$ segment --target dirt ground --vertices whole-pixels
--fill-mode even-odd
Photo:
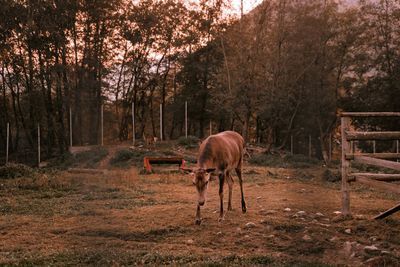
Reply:
[[[219,197],[217,180],[210,183],[206,205],[202,209],[203,223],[199,226],[194,224],[196,201],[195,189],[189,176],[174,172],[143,175],[135,168],[128,170],[110,170],[103,174],[72,174],[65,172],[29,179],[0,180],[0,265],[45,266],[85,265],[106,266],[135,265],[184,265],[207,266],[257,265],[278,266],[400,266],[400,214],[381,221],[372,221],[371,217],[398,203],[398,196],[385,194],[356,185],[352,187],[351,202],[353,219],[343,220],[333,212],[340,210],[340,184],[321,181],[322,167],[302,169],[286,169],[259,167],[246,165],[244,170],[245,190],[248,212],[242,215],[240,204],[240,190],[235,177],[233,200],[233,211],[227,212],[222,223],[218,222]],[[227,202],[227,186],[225,198]]]

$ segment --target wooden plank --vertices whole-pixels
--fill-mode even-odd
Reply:
[[[363,164],[373,165],[375,166],[387,168],[395,170],[400,171],[400,163],[392,161],[379,159],[370,157],[362,156],[354,156],[354,161]]]
[[[377,173],[352,173],[351,176],[357,177],[363,177],[372,179],[380,181],[399,181],[400,179],[400,174],[395,174]]]
[[[374,219],[382,219],[398,211],[400,211],[400,202],[399,204],[392,208],[374,217]]]
[[[370,186],[375,187],[382,190],[400,194],[400,185],[388,183],[386,182],[373,180],[362,176],[358,176],[357,178],[356,176],[356,181]]]
[[[341,167],[341,171],[342,181],[341,185],[342,201],[342,215],[346,216],[351,214],[350,209],[350,186],[348,178],[348,174],[350,169],[350,161],[346,159],[345,155],[350,152],[350,144],[346,138],[345,132],[349,129],[352,120],[348,117],[341,117],[341,136],[342,146]]]
[[[341,117],[400,117],[400,112],[343,112],[339,115],[341,115]]]
[[[346,154],[346,159],[351,160],[355,159],[354,158],[354,156],[363,156],[375,158],[382,159],[400,159],[400,153],[359,153],[355,154],[350,153]]]
[[[393,140],[400,139],[400,131],[393,131],[377,132],[379,131],[374,132],[370,132],[352,131],[346,131],[346,136],[347,140]]]

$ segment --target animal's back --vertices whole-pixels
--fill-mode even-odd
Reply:
[[[215,167],[221,170],[237,168],[241,164],[244,148],[244,140],[241,135],[235,132],[231,131],[226,131],[217,134],[209,136],[200,146],[199,157],[198,161],[199,167]]]

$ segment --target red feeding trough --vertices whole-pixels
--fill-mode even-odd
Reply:
[[[185,160],[181,157],[144,157],[144,168],[145,168],[147,172],[151,173],[152,171],[152,164],[178,164],[179,169],[183,169],[185,166]]]

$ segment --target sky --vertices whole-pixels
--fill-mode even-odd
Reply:
[[[243,0],[243,5],[244,13],[246,13],[250,11],[263,1],[264,0]],[[241,0],[231,0],[232,3],[233,13],[240,14],[240,4]]]

